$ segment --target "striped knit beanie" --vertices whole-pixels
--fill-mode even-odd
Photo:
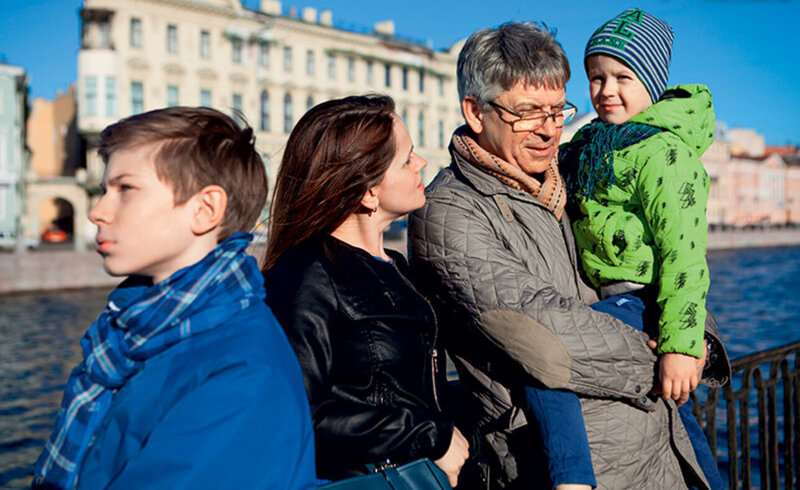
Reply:
[[[666,87],[669,74],[669,67],[674,34],[670,25],[638,8],[631,8],[612,18],[593,33],[586,46],[584,60],[585,68],[588,56],[595,54],[605,54],[613,56],[625,62],[638,76],[648,91],[654,103],[659,100]]]

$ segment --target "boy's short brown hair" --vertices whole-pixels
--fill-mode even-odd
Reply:
[[[175,205],[180,205],[204,187],[210,185],[219,185],[226,191],[228,198],[227,210],[220,226],[218,241],[222,241],[238,231],[247,232],[255,225],[267,201],[267,178],[263,163],[254,145],[255,141],[252,129],[247,126],[241,129],[232,118],[221,112],[210,108],[172,107],[147,112],[129,117],[107,127],[101,133],[98,153],[106,165],[114,152],[146,144],[159,144],[154,160],[158,178],[173,188]]]

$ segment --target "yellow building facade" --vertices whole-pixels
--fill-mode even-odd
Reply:
[[[97,135],[105,126],[131,114],[173,105],[210,106],[232,114],[239,110],[256,132],[257,145],[265,161],[272,185],[290,129],[308,108],[325,100],[353,94],[380,93],[393,96],[398,112],[406,122],[419,154],[431,163],[424,173],[427,182],[450,160],[447,151],[450,135],[462,120],[455,79],[456,62],[461,42],[444,51],[433,50],[421,43],[396,37],[392,21],[377,23],[371,33],[354,32],[333,26],[333,12],[308,8],[283,15],[280,1],[263,0],[258,10],[245,9],[239,0],[85,0],[82,15],[82,47],[78,56],[78,129],[87,142],[87,166],[89,182],[99,182],[103,168],[96,154]]]

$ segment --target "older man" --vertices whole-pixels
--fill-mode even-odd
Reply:
[[[580,397],[598,488],[658,488],[707,487],[673,403],[648,395],[653,386],[655,356],[647,343],[649,336],[587,306],[597,300],[595,292],[582,281],[570,226],[564,210],[567,195],[557,165],[557,149],[564,121],[574,116],[574,107],[566,101],[564,87],[570,75],[567,59],[552,33],[533,24],[513,23],[475,32],[466,42],[458,59],[458,87],[466,124],[454,133],[450,148],[453,163],[439,174],[427,190],[427,204],[410,217],[410,254],[420,287],[435,305],[446,344],[477,412],[478,421],[488,441],[496,487],[542,488],[542,475],[533,469],[541,453],[536,435],[526,427],[521,388],[532,383],[575,392]]]

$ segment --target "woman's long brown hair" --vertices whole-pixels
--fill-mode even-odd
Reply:
[[[268,244],[263,263],[263,272],[269,270],[284,252],[314,235],[332,232],[352,214],[362,209],[361,201],[366,191],[380,183],[395,154],[395,139],[393,131],[394,101],[388,96],[353,96],[322,103],[309,110],[296,125],[289,137],[278,173],[274,198],[270,208]]]

